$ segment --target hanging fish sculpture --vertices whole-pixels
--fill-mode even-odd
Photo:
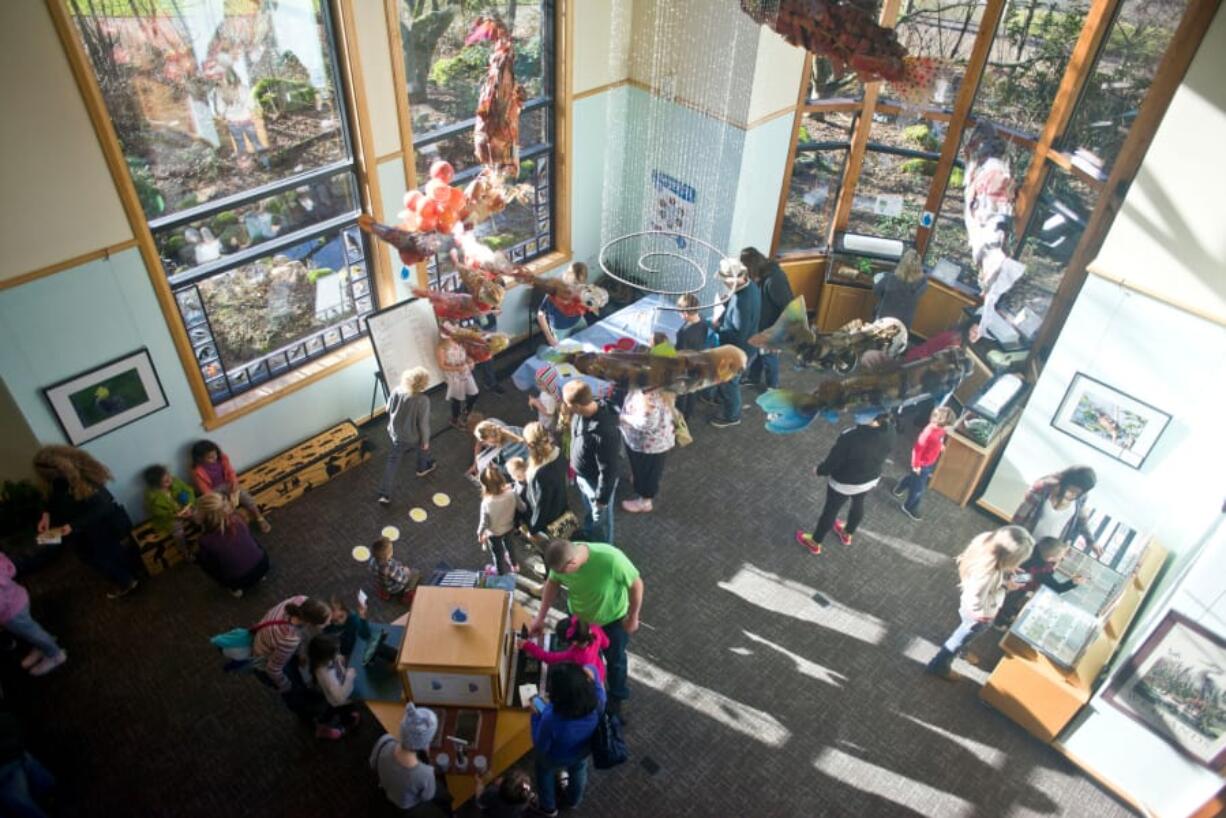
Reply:
[[[749,344],[759,349],[786,350],[794,351],[812,346],[817,342],[817,336],[808,321],[804,294],[792,299],[772,326],[748,338]]]
[[[608,303],[608,291],[598,286],[589,284],[570,284],[557,277],[548,277],[535,275],[522,266],[517,266],[508,274],[508,278],[529,284],[545,293],[563,314],[574,317],[586,313],[596,313]]]
[[[505,333],[497,332],[486,332],[466,327],[459,327],[445,321],[440,328],[440,334],[455,341],[463,346],[469,358],[476,363],[481,363],[489,360],[495,355],[505,350],[509,344],[509,338]]]
[[[468,293],[456,292],[449,292],[412,288],[412,294],[417,297],[429,299],[438,319],[443,320],[459,321],[476,318],[491,312],[495,309],[486,305],[476,299]]]
[[[492,308],[496,308],[500,306],[505,295],[505,289],[501,284],[478,271],[470,269],[461,264],[452,249],[452,258],[458,271],[463,286],[480,304]]]
[[[466,204],[460,215],[460,220],[466,229],[471,230],[492,216],[501,212],[512,202],[528,202],[532,199],[533,187],[528,184],[510,184],[504,174],[486,167],[468,185],[464,191]]]
[[[514,69],[515,54],[512,38],[505,25],[498,18],[482,16],[477,18],[464,46],[480,42],[493,42],[493,47],[486,74],[479,91],[474,132],[475,156],[480,163],[512,178],[519,175],[519,126],[521,109],[526,99],[525,88],[515,80]]]
[[[435,235],[404,230],[400,228],[382,224],[376,221],[369,214],[360,214],[357,220],[358,226],[364,231],[390,244],[397,249],[401,260],[408,267],[430,258],[435,252],[439,242]]]
[[[905,326],[896,319],[888,317],[869,323],[856,319],[832,333],[817,335],[809,325],[803,295],[794,298],[772,326],[750,337],[749,342],[752,346],[763,349],[776,349],[794,352],[798,366],[831,369],[843,375],[855,370],[862,353],[875,349],[884,351],[891,357],[897,357],[905,350],[908,336]]]
[[[873,373],[825,380],[811,393],[772,389],[759,396],[756,403],[768,416],[766,429],[777,434],[788,434],[806,429],[819,414],[833,422],[841,412],[875,408],[885,411],[931,396],[941,396],[954,390],[971,369],[971,361],[962,347],[951,347],[943,350],[928,358]]]
[[[569,363],[580,373],[616,383],[628,389],[661,389],[680,394],[689,394],[726,382],[740,375],[747,365],[747,354],[731,344],[707,350],[678,352],[672,356],[653,355],[647,352],[597,352],[556,350],[545,353],[544,358],[556,364]]]

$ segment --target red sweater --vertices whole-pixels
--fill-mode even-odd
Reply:
[[[921,432],[913,448],[911,456],[911,466],[913,470],[923,468],[935,464],[940,457],[947,432],[946,428],[930,422]]]
[[[203,495],[213,491],[214,487],[207,470],[203,464],[196,464],[193,469],[192,476],[199,495]],[[238,479],[227,455],[221,453],[219,459],[225,482],[229,485],[231,491],[238,489],[239,485]]]
[[[569,662],[581,665],[593,665],[597,668],[601,683],[606,681],[606,668],[600,652],[609,645],[609,639],[600,626],[592,624],[589,628],[594,638],[588,646],[572,645],[563,651],[546,651],[533,641],[525,641],[521,649],[532,658],[551,664],[565,662]]]

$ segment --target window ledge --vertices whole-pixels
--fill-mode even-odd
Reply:
[[[213,430],[240,418],[338,371],[373,355],[373,350],[368,335],[363,337],[266,382],[224,403],[214,406],[212,416],[205,418],[203,426],[207,430]]]
[[[568,250],[554,250],[522,266],[533,275],[538,275],[545,272],[568,263],[572,260],[572,253]]]

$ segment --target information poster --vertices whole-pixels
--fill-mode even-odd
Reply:
[[[651,174],[653,193],[650,229],[689,235],[693,225],[696,192],[695,188],[659,170],[653,170]],[[677,249],[684,249],[687,245],[684,238],[676,237]]]

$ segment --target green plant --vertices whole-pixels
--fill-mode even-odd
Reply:
[[[935,151],[940,147],[929,126],[925,123],[920,123],[905,128],[902,133],[904,139],[908,142],[926,151]]]
[[[906,173],[918,175],[932,176],[935,172],[937,163],[935,160],[920,158],[912,158],[904,161],[900,167]]]
[[[155,183],[153,174],[144,160],[133,156],[126,156],[126,160],[143,212],[149,217],[156,217],[165,211],[165,200]]]
[[[963,188],[965,183],[965,177],[963,168],[956,166],[954,166],[951,172],[948,184],[949,187],[958,188]]]
[[[798,142],[803,144],[813,141],[807,126],[801,125],[798,135]]]
[[[491,249],[498,250],[509,246],[514,243],[515,239],[513,235],[506,233],[483,237],[482,242]]]
[[[520,162],[520,171],[516,181],[521,182],[525,182],[534,178],[535,168],[535,161],[528,159]]]
[[[439,59],[431,67],[429,79],[437,85],[446,87],[456,83],[477,84],[486,71],[491,51],[490,47],[484,43],[477,43],[462,49],[454,57]]]
[[[856,267],[861,274],[867,276],[871,276],[874,272],[872,263],[869,259],[863,258],[857,259]]]
[[[337,271],[329,268],[315,268],[307,271],[307,278],[313,285],[321,278],[332,275]]]
[[[259,81],[253,89],[254,98],[264,114],[271,117],[275,117],[285,113],[313,109],[315,105],[317,91],[309,82],[269,77]]]

